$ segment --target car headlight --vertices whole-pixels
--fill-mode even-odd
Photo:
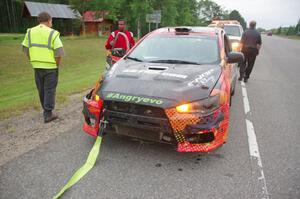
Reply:
[[[99,100],[100,102],[100,96],[99,95],[95,95],[94,100],[98,102]]]
[[[179,113],[197,113],[204,116],[204,115],[208,115],[210,114],[219,108],[226,103],[230,102],[229,101],[228,95],[221,87],[222,84],[220,79],[219,79],[216,84],[214,88],[211,92],[209,97],[201,100],[189,103],[182,104],[176,107],[176,111]]]
[[[232,46],[232,50],[234,51],[238,51],[238,50],[240,46],[239,42],[234,42],[230,45]]]
[[[202,115],[206,115],[212,113],[212,112],[220,107],[220,93],[217,94],[209,97],[205,99],[190,103],[180,105],[176,107],[177,112],[182,113],[199,113]]]

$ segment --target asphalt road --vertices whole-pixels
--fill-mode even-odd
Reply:
[[[111,135],[105,137],[101,149],[100,156],[94,168],[77,184],[70,190],[66,192],[63,198],[210,198],[247,199],[253,198],[296,199],[300,198],[300,107],[300,81],[298,77],[300,73],[300,41],[290,40],[274,37],[263,37],[263,47],[248,83],[244,87],[238,82],[231,110],[230,132],[228,142],[217,150],[208,154],[184,153],[177,153],[171,146],[151,143],[144,143]],[[29,198],[51,198],[63,186],[78,167],[83,164],[93,143],[93,139],[81,131],[81,126],[74,126],[73,130],[65,133],[8,163],[0,168],[0,199]],[[250,121],[254,128],[249,128],[246,121]],[[249,107],[243,104],[249,100]],[[256,135],[256,139],[250,136]],[[245,108],[250,110],[245,112]]]

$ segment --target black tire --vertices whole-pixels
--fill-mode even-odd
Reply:
[[[233,89],[231,89],[231,96],[234,96],[235,92],[235,90],[237,78],[235,78],[233,82],[233,86],[232,84]]]
[[[235,92],[235,85],[234,88],[231,93],[231,96],[234,96]]]
[[[235,78],[232,85],[231,85],[233,89],[231,89],[230,95],[230,99],[229,104],[231,107],[232,101],[232,96],[234,96],[235,92],[235,90],[237,78]]]

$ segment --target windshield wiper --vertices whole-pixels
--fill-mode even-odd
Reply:
[[[168,59],[164,60],[153,60],[149,62],[156,63],[167,63],[182,64],[188,64],[201,65],[200,63],[188,61],[180,60],[175,60]]]
[[[135,61],[142,62],[142,60],[135,57],[131,57],[127,56],[126,58],[130,59]]]

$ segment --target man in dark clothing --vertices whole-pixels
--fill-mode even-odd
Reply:
[[[249,29],[243,33],[241,41],[242,51],[243,55],[244,53],[245,60],[243,64],[241,64],[240,69],[240,76],[238,80],[241,81],[244,77],[244,82],[247,82],[249,78],[255,62],[256,57],[259,53],[259,52],[262,42],[260,33],[255,29],[256,25],[256,21],[251,21],[249,25],[251,29]]]

